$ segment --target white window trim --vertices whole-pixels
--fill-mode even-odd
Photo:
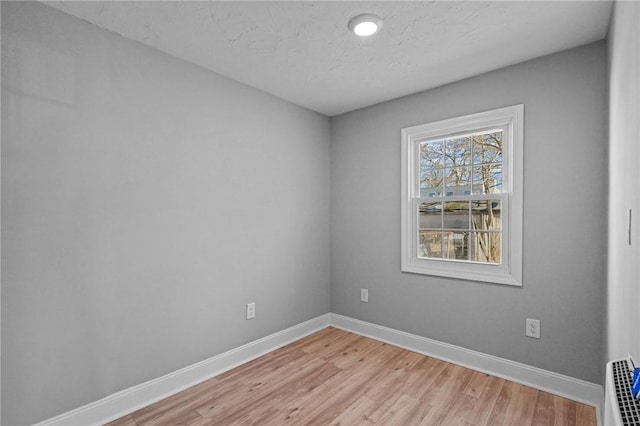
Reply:
[[[402,194],[401,217],[401,271],[406,272],[518,286],[522,285],[523,211],[523,174],[524,106],[522,104],[498,109],[439,121],[411,127],[403,128],[401,134],[402,145],[401,152]],[[508,137],[503,147],[503,194],[491,194],[503,200],[508,219],[503,229],[502,254],[503,261],[501,265],[484,264],[461,261],[448,261],[418,258],[417,253],[417,217],[415,204],[419,198],[415,193],[416,189],[415,180],[418,165],[417,144],[426,138],[435,138],[493,126],[506,126]]]

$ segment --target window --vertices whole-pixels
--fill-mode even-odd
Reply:
[[[509,107],[402,129],[402,271],[513,285],[522,285],[523,133],[523,105]]]

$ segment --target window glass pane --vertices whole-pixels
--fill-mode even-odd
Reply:
[[[475,230],[498,230],[502,228],[501,217],[502,206],[501,205],[501,200],[476,200],[471,202],[472,216],[472,228]]]
[[[482,168],[478,167],[473,167],[472,186],[472,190],[473,194],[483,194],[487,193],[487,185],[488,181],[485,177]]]
[[[455,202],[448,202],[444,203],[443,226],[446,229],[469,229],[469,201],[457,201]]]
[[[443,232],[443,258],[447,259],[464,260],[469,260],[469,252],[468,248],[469,232]]]
[[[442,258],[442,231],[419,231],[418,258]]]
[[[442,195],[444,179],[444,158],[443,153],[444,145],[443,141],[420,142],[419,149],[419,188],[421,197],[438,196]]]
[[[487,163],[502,162],[502,153],[503,131],[494,131],[487,133],[481,133],[473,135],[473,164],[478,165]]]
[[[422,170],[421,168],[420,177],[420,197],[427,197],[442,196],[444,173],[444,169],[428,169]]]
[[[501,164],[489,164],[473,168],[473,181],[472,190],[474,194],[481,194],[502,193],[502,168]]]
[[[425,229],[429,228],[434,229],[442,229],[442,207],[441,203],[421,203],[419,207],[418,222],[418,227],[421,229]]]
[[[469,194],[471,190],[471,167],[455,167],[445,169],[445,189],[446,195],[462,195]]]
[[[444,147],[444,158],[446,167],[451,167],[467,165],[471,165],[471,136],[452,139],[446,139]]]
[[[438,141],[423,142],[419,144],[420,156],[420,165],[421,169],[438,168],[444,168],[444,160],[443,153],[444,141],[440,140]]]
[[[502,232],[471,232],[471,240],[469,249],[471,253],[471,261],[488,263],[501,264],[501,244]]]
[[[503,193],[503,178],[502,167],[496,167],[491,170],[490,177],[490,182],[491,193]]]

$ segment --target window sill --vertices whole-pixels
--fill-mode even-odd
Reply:
[[[521,274],[511,271],[502,266],[496,265],[486,265],[459,263],[457,262],[445,263],[441,261],[430,262],[421,259],[409,264],[402,265],[401,271],[409,273],[435,276],[458,279],[490,283],[514,286],[522,286],[522,281]],[[437,263],[438,265],[431,265],[431,263]]]

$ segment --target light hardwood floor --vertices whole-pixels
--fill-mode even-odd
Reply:
[[[214,425],[425,425],[580,425],[596,425],[596,413],[594,408],[521,385],[458,366],[338,329],[329,327],[291,344],[113,422],[108,426],[177,425],[191,426]]]

